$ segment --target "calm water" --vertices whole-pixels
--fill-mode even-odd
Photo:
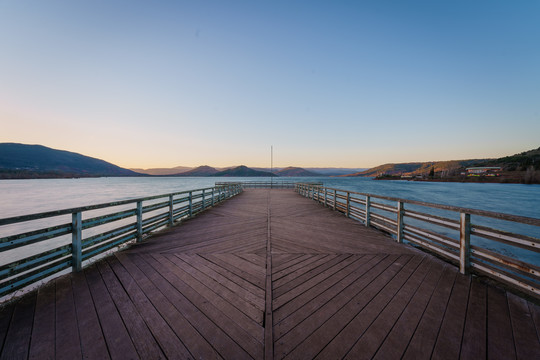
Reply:
[[[175,177],[145,178],[108,178],[60,179],[0,180],[0,218],[88,205],[140,197],[213,186],[218,181],[270,181],[265,178],[215,178],[203,177],[193,178]],[[540,218],[540,185],[501,184],[447,183],[400,181],[379,181],[363,178],[338,178],[323,177],[319,178],[282,178],[286,181],[322,181],[326,186],[379,195],[500,212],[536,218]]]
[[[102,178],[68,179],[6,180],[0,180],[0,218],[96,204],[213,186],[218,181],[269,181],[269,178],[198,178],[172,177],[144,178]],[[325,186],[372,194],[493,211],[531,217],[540,218],[540,185],[451,183],[440,183],[397,181],[376,181],[364,178],[283,178],[275,181],[322,181]],[[510,231],[517,231],[540,239],[540,228],[528,226],[500,224],[490,219],[484,219],[480,222],[478,217],[472,221]],[[0,228],[0,237],[13,234],[13,230],[24,231],[20,225]],[[523,260],[540,263],[538,253],[519,254]],[[434,211],[433,213],[457,219],[455,214],[442,211]],[[505,248],[494,248],[481,241],[483,246],[505,253]],[[455,237],[451,230],[437,229],[446,235]],[[60,223],[70,222],[70,218],[61,219]]]

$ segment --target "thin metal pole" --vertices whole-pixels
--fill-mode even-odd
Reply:
[[[270,175],[271,179],[271,190],[273,187],[273,145],[271,145],[271,177]]]

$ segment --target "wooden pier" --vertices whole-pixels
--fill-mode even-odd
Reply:
[[[291,190],[257,189],[246,191],[212,209],[78,272],[64,276],[2,308],[0,312],[1,359],[107,359],[188,359],[283,359],[340,359],[426,359],[431,358],[454,359],[540,359],[540,307],[506,291],[460,273],[456,267],[409,246],[396,243],[388,236],[296,194]]]

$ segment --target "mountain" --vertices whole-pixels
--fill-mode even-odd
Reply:
[[[133,171],[126,169],[120,167],[102,160],[82,155],[77,153],[49,148],[41,145],[30,145],[14,143],[0,143],[0,178],[47,178],[80,177],[123,176],[133,176],[142,175]]]
[[[539,148],[527,151],[517,154],[496,159],[485,160],[476,166],[497,166],[501,167],[505,171],[525,171],[531,167],[535,170],[540,170],[540,146]]]
[[[287,167],[276,172],[275,174],[281,177],[312,177],[321,176],[321,174],[318,174],[299,167]]]
[[[168,168],[150,168],[148,169],[134,168],[129,169],[138,173],[150,175],[177,175],[194,169],[192,167],[176,166],[178,167]]]
[[[402,175],[411,176],[428,174],[433,167],[435,172],[444,172],[451,175],[452,174],[460,172],[464,168],[480,164],[482,160],[475,159],[473,160],[458,160],[446,161],[424,162],[400,163],[393,163],[381,165],[364,171],[343,176],[352,176],[373,177],[383,175]]]
[[[442,181],[476,181],[505,182],[540,183],[540,146],[539,148],[527,151],[517,154],[496,159],[478,159],[445,161],[386,164],[375,167],[370,169],[345,176],[357,176],[399,179],[401,176],[412,177],[420,177],[424,179],[428,177]],[[496,176],[488,177],[468,177],[465,170],[469,167],[500,167],[501,169]]]
[[[194,169],[184,172],[178,174],[174,174],[174,175],[179,176],[191,176],[195,177],[206,176],[212,176],[219,172],[218,170],[212,167],[204,165],[205,166],[200,166]]]
[[[269,172],[260,171],[251,169],[243,165],[237,167],[218,172],[211,176],[222,177],[263,177],[278,176]]]
[[[321,175],[319,176],[335,176],[346,175],[361,172],[368,169],[364,168],[305,168],[303,169],[316,173]]]

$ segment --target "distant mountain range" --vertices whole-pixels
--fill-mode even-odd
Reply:
[[[428,162],[400,163],[394,163],[381,165],[370,169],[343,176],[351,176],[374,177],[385,175],[393,176],[400,175],[406,176],[427,175],[433,169],[433,173],[443,174],[449,177],[454,176],[464,171],[469,167],[500,167],[503,172],[516,172],[535,171],[540,170],[540,148],[509,156],[496,159],[478,159]]]
[[[259,171],[270,172],[280,176],[300,176],[304,177],[313,176],[336,176],[355,173],[365,170],[367,170],[362,168],[301,168],[297,167],[277,168],[272,169],[268,168],[251,167],[251,169]],[[179,166],[171,168],[151,168],[147,169],[137,168],[131,168],[130,170],[143,174],[165,176],[213,176],[214,173],[234,168],[234,166],[221,168],[216,168],[204,165],[195,168],[191,167]]]
[[[182,166],[170,168],[136,169],[125,169],[102,160],[67,151],[53,149],[40,145],[31,145],[12,143],[0,143],[0,178],[52,178],[75,177],[130,176],[185,176],[200,177],[204,176],[225,177],[268,177],[272,176],[287,177],[348,176],[376,177],[382,175],[394,176],[399,175],[415,176],[429,174],[432,169],[436,173],[451,177],[463,171],[466,167],[489,166],[497,166],[508,172],[532,172],[533,179],[536,171],[540,170],[540,148],[497,159],[481,159],[385,164],[370,169],[332,168],[303,168],[297,167],[275,168],[250,168],[242,165],[233,167],[221,168],[216,168],[205,165],[194,168]]]
[[[0,143],[0,178],[49,178],[82,177],[125,176],[138,176],[142,175],[131,170],[125,169],[102,160],[67,151],[53,149],[39,145],[29,145],[14,143]]]

